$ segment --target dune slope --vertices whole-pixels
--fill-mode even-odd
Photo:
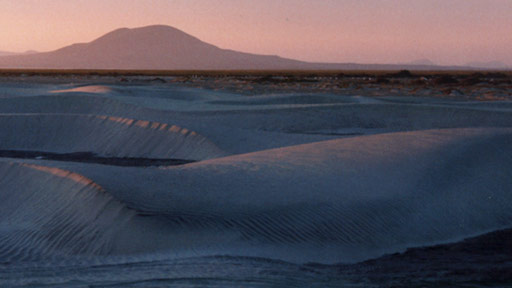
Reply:
[[[55,114],[0,114],[0,132],[3,138],[0,144],[0,150],[36,151],[62,153],[87,152],[102,156],[111,157],[167,158],[194,160],[201,160],[226,155],[210,141],[193,131],[170,124],[110,116],[91,115]]]
[[[155,235],[151,241],[156,241],[161,252],[169,251],[183,255],[229,254],[275,258],[299,262],[318,261],[325,263],[359,261],[410,247],[448,242],[507,227],[512,219],[509,172],[512,167],[512,156],[508,148],[512,142],[512,131],[508,129],[452,129],[388,134],[334,140],[220,158],[174,167],[149,169],[116,167],[87,164],[44,161],[45,166],[72,171],[94,181],[112,196],[138,213],[148,215],[148,219],[160,219],[147,230]],[[125,229],[120,239],[131,239],[140,244],[117,252],[127,255],[151,250],[145,240]],[[175,243],[184,241],[190,233],[218,239],[206,245],[202,242],[190,245],[177,251]],[[118,246],[128,247],[122,240]]]

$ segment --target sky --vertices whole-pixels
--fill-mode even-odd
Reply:
[[[512,0],[0,0],[0,51],[22,52],[27,50],[50,51],[78,42],[89,42],[112,30],[123,27],[131,28],[157,24],[170,25],[216,46],[246,52],[274,55],[302,60],[320,62],[405,63],[420,59],[428,59],[438,64],[464,64],[470,62],[501,61],[512,66]]]

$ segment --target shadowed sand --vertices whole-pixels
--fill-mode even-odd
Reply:
[[[123,268],[144,262],[157,277],[161,268],[183,278],[200,272],[167,268],[189,263],[195,267],[233,265],[257,274],[259,267],[288,271],[295,277],[309,277],[305,283],[325,283],[334,287],[342,285],[324,279],[347,281],[355,277],[368,277],[369,268],[378,281],[390,283],[385,273],[404,279],[412,275],[425,276],[412,268],[396,271],[400,265],[423,267],[418,259],[428,259],[429,264],[448,270],[436,257],[442,250],[472,261],[469,266],[497,265],[494,260],[508,255],[508,250],[495,250],[503,256],[480,258],[474,254],[459,253],[456,246],[473,247],[462,239],[510,228],[511,219],[512,121],[512,107],[508,101],[472,101],[439,97],[434,86],[429,88],[428,96],[407,96],[407,86],[390,96],[384,83],[377,96],[372,85],[339,93],[328,88],[308,87],[312,83],[329,83],[332,79],[304,82],[304,92],[297,92],[293,82],[260,78],[251,93],[237,93],[235,78],[199,78],[183,84],[170,77],[156,83],[138,75],[121,82],[113,76],[95,81],[81,77],[75,85],[64,79],[50,80],[37,76],[38,81],[24,83],[25,78],[5,78],[0,93],[0,199],[0,257],[6,266],[0,283],[12,284],[19,279],[33,279],[35,274],[23,274],[21,266],[61,267],[66,263],[79,266],[96,276],[95,265]],[[406,249],[447,243],[453,246]],[[440,278],[456,282],[473,277]],[[298,273],[293,269],[312,269],[312,274]],[[63,269],[60,280],[72,278]],[[142,277],[134,271],[121,277]],[[210,277],[222,273],[212,268]],[[373,260],[386,254],[409,251]],[[481,279],[490,279],[485,269]],[[277,82],[280,88],[268,93]],[[488,251],[480,244],[478,251]],[[381,269],[380,262],[391,270]]]

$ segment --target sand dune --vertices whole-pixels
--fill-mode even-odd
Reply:
[[[0,205],[3,212],[0,216],[1,241],[0,256],[3,263],[26,263],[42,261],[53,261],[59,265],[68,261],[93,261],[97,265],[102,264],[131,261],[130,255],[153,252],[159,249],[174,247],[189,252],[184,249],[194,243],[193,236],[177,231],[171,233],[160,232],[158,227],[162,227],[161,221],[139,216],[136,212],[114,198],[98,184],[80,174],[57,168],[38,165],[0,161],[0,170],[3,176],[0,180],[1,188],[0,197],[5,200]],[[118,258],[106,258],[117,254]],[[168,244],[162,247],[163,242]]]
[[[74,88],[69,89],[57,90],[51,91],[54,93],[64,93],[75,92],[94,93],[107,93],[112,91],[109,87],[105,86],[97,85],[92,85],[90,86],[82,86]]]
[[[190,88],[151,86],[144,85],[132,87],[123,87],[119,85],[100,85],[111,92],[105,93],[65,92],[57,94],[50,92],[55,90],[96,89],[97,85],[87,86],[80,85],[49,90],[39,96],[25,96],[21,94],[6,98],[0,98],[0,111],[4,113],[72,113],[102,115],[146,120],[163,123],[170,123],[193,130],[209,139],[223,150],[232,154],[252,152],[267,149],[331,139],[337,136],[381,133],[386,132],[446,128],[483,127],[510,127],[512,123],[511,110],[507,108],[508,103],[496,104],[481,102],[442,101],[429,98],[416,98],[412,97],[396,99],[391,97],[374,98],[358,96],[329,95],[318,93],[303,93],[249,96]]]
[[[511,220],[512,110],[509,102],[478,102],[434,97],[372,96],[370,91],[357,89],[345,94],[331,94],[320,91],[269,93],[267,88],[254,95],[189,87],[174,83],[149,83],[144,79],[125,84],[109,78],[96,81],[79,79],[23,83],[24,77],[18,84],[6,81],[0,90],[0,219],[0,285],[9,286],[42,284],[68,286],[82,283],[104,285],[114,277],[125,285],[150,285],[145,279],[180,279],[207,277],[233,279],[233,274],[240,273],[240,282],[273,286],[274,274],[287,285],[291,276],[296,287],[311,282],[322,286],[345,287],[344,277],[353,271],[370,277],[377,261],[340,265],[329,264],[358,262],[414,247],[454,242],[450,247],[473,253],[462,239],[510,227]],[[407,275],[392,271],[387,274],[387,278],[408,277],[416,267],[429,267],[430,271],[438,271],[438,262],[423,258],[430,248],[421,248],[405,254],[412,261],[396,262],[404,255],[385,256],[382,261],[400,267],[407,265]],[[446,247],[448,261],[466,261],[455,258]],[[103,161],[89,161],[83,157],[92,155]],[[114,162],[127,157],[131,159],[120,166]],[[169,158],[195,161],[171,162]],[[503,258],[487,256],[497,263]]]
[[[510,192],[511,186],[507,171],[512,168],[512,155],[508,152],[512,139],[512,131],[508,129],[453,129],[420,132],[396,133],[327,141],[216,159],[164,169],[126,168],[46,161],[45,164],[76,172],[92,180],[121,202],[142,213],[167,218],[166,222],[156,226],[163,240],[173,236],[176,230],[227,236],[209,247],[216,253],[237,253],[242,250],[247,256],[263,256],[295,261],[351,262],[375,257],[385,253],[400,251],[408,247],[448,242],[506,227],[512,221]],[[182,253],[213,253],[198,244],[197,248],[184,249]],[[467,163],[468,155],[473,155],[479,150],[479,156]]]
[[[295,93],[248,96],[202,89],[184,88],[180,86],[142,85],[101,85],[49,85],[44,92],[34,87],[34,91],[40,91],[38,96],[24,90],[10,92],[8,97],[0,99],[0,112],[5,113],[82,114],[147,120],[153,122],[168,123],[197,132],[218,148],[228,154],[237,154],[333,139],[337,137],[348,137],[390,132],[445,128],[484,127],[512,127],[512,115],[507,103],[497,104],[482,102],[442,101],[431,98],[404,97],[397,99],[390,97],[379,97],[376,103],[371,97],[331,95],[318,93]],[[85,90],[94,90],[99,86],[110,92],[100,93],[89,93]],[[56,90],[65,90],[76,91],[77,88],[83,92],[72,92],[52,93]],[[140,153],[133,153],[129,155],[143,155]],[[194,160],[206,157],[202,155]]]
[[[170,124],[110,116],[59,114],[0,114],[0,129],[3,139],[0,144],[0,150],[40,151],[61,153],[84,152],[90,152],[101,156],[116,157],[174,158],[178,159],[199,160],[217,157],[226,154],[210,141],[193,131]]]
[[[2,189],[1,198],[9,201],[1,201],[2,212],[0,219],[2,229],[0,254],[3,261],[25,261],[65,255],[73,255],[86,254],[91,255],[107,253],[112,250],[113,238],[134,215],[133,211],[129,211],[107,194],[101,187],[90,180],[75,173],[58,169],[35,165],[30,165],[0,162],[0,169],[3,176],[1,181]]]

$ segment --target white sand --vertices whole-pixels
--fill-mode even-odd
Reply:
[[[93,85],[89,86],[85,86],[68,89],[58,90],[51,91],[51,92],[56,93],[67,93],[74,92],[93,93],[98,93],[102,94],[104,93],[108,93],[112,91],[112,89],[106,86],[96,85]]]
[[[132,87],[106,86],[105,92],[95,94],[95,89],[53,94],[55,87],[37,95],[12,88],[0,102],[0,150],[31,150],[64,153],[88,152],[117,157],[181,158],[204,161],[185,165],[161,168],[140,168],[38,160],[4,159],[0,161],[2,211],[8,211],[0,217],[2,233],[0,255],[25,258],[59,255],[131,255],[158,251],[161,258],[221,254],[264,257],[300,262],[315,261],[325,263],[358,261],[420,245],[442,243],[510,226],[512,218],[511,206],[512,136],[512,112],[503,105],[468,103],[441,103],[418,99],[411,103],[383,102],[365,98],[329,95],[263,95],[256,97],[175,87],[143,85]],[[79,241],[74,236],[92,234],[98,238]],[[368,135],[339,136],[327,134],[348,132]],[[77,245],[62,245],[62,241],[71,241]]]

